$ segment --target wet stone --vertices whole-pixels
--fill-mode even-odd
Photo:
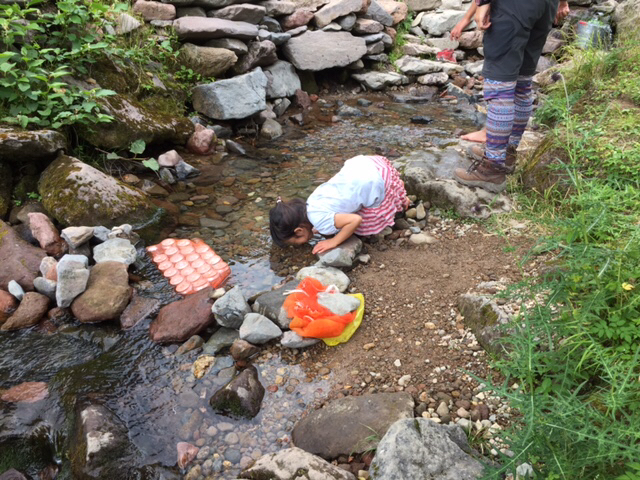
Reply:
[[[218,329],[204,345],[203,352],[207,354],[215,354],[227,347],[233,346],[235,340],[239,338],[238,330],[222,327]]]
[[[205,341],[198,335],[194,335],[179,347],[175,354],[178,355],[182,355],[186,353],[201,347]]]

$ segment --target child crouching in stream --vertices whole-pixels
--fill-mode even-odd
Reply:
[[[410,205],[405,188],[398,172],[385,157],[360,155],[346,161],[341,170],[328,181],[318,186],[306,201],[296,198],[289,201],[278,199],[276,205],[270,212],[270,230],[273,241],[279,246],[294,245],[301,245],[308,242],[315,233],[334,237],[318,242],[312,252],[318,254],[337,247],[354,234],[361,236],[379,234],[385,227],[394,225],[396,213],[404,211]]]

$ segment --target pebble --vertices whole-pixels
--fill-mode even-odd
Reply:
[[[403,387],[407,385],[411,379],[411,375],[407,374],[405,375],[404,375],[398,380],[398,384]]]
[[[394,362],[394,366],[398,367],[398,368],[402,366],[402,364],[400,360],[401,359],[396,359]]]
[[[231,432],[226,435],[224,439],[225,443],[232,445],[236,444],[239,442],[239,438],[237,434],[235,432]]]
[[[226,460],[234,464],[238,463],[242,457],[242,453],[237,449],[233,448],[230,448],[225,451],[224,456]]]
[[[367,343],[363,345],[363,349],[367,351],[372,349],[376,347],[375,343]]]

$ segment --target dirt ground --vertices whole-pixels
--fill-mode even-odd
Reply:
[[[357,266],[349,275],[352,280],[351,290],[365,294],[366,312],[361,326],[348,343],[333,347],[320,344],[304,352],[306,363],[319,374],[332,376],[336,386],[329,398],[385,391],[407,391],[415,397],[416,405],[423,404],[423,408],[435,408],[442,399],[459,403],[474,400],[473,394],[478,385],[465,371],[486,379],[489,373],[487,355],[464,326],[463,320],[456,307],[459,295],[468,292],[481,282],[508,279],[508,283],[517,282],[534,264],[520,266],[519,261],[533,242],[524,235],[503,235],[490,232],[480,224],[463,224],[454,220],[430,220],[431,233],[438,241],[429,245],[413,246],[405,240],[386,240],[366,246],[371,258],[368,264]]]

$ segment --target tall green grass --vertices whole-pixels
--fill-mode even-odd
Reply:
[[[640,29],[624,39],[610,52],[575,52],[572,66],[550,92],[546,103],[538,114],[552,129],[558,160],[556,167],[564,171],[568,180],[560,193],[547,192],[542,199],[536,193],[522,192],[523,205],[531,205],[531,220],[545,224],[546,235],[531,253],[545,252],[552,260],[544,276],[517,286],[514,292],[527,307],[509,327],[509,354],[494,362],[506,381],[490,387],[504,396],[520,415],[503,436],[515,456],[502,458],[502,467],[492,469],[486,476],[493,478],[526,462],[534,467],[538,479],[640,479],[640,142],[640,74]]]

